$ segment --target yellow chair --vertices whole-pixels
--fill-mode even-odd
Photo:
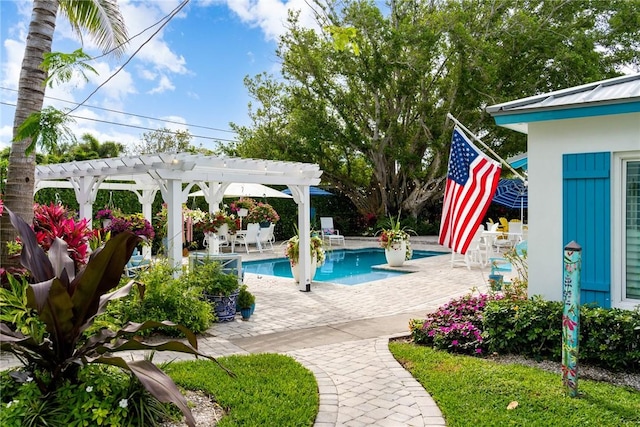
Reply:
[[[500,217],[499,220],[501,227],[499,227],[499,230],[505,233],[507,233],[509,230],[509,223],[505,217]]]

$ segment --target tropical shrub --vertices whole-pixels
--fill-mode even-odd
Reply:
[[[553,358],[560,361],[562,340],[562,320],[563,304],[559,302],[551,302],[535,297],[532,299],[518,302],[498,301],[490,303],[486,308],[484,325],[489,350],[503,354],[514,353],[536,358]],[[597,307],[581,306],[580,313],[579,361],[608,369],[635,372],[640,372],[640,310],[605,309]]]
[[[617,370],[633,372],[640,372],[640,307],[633,310],[626,310],[614,308],[610,309],[582,306],[581,311],[580,340],[579,345],[580,359],[596,365],[603,366]]]
[[[73,259],[69,256],[67,244],[60,238],[54,238],[47,254],[38,244],[35,233],[24,221],[5,208],[23,243],[21,263],[29,272],[29,277],[32,281],[26,290],[27,307],[35,311],[45,326],[46,336],[42,337],[26,335],[5,322],[0,323],[0,350],[14,354],[25,366],[11,377],[20,384],[34,382],[45,400],[38,403],[47,406],[57,393],[67,382],[77,383],[81,367],[91,363],[113,365],[136,376],[147,391],[160,401],[174,403],[185,415],[188,425],[194,426],[195,422],[184,397],[170,378],[148,360],[130,361],[113,355],[119,351],[139,349],[180,351],[213,359],[197,351],[196,336],[184,327],[168,322],[146,321],[140,324],[129,323],[116,332],[104,328],[87,338],[83,335],[93,323],[96,316],[104,312],[109,302],[126,295],[132,287],[133,281],[116,290],[124,268],[140,238],[129,232],[123,232],[112,238],[102,247],[92,253],[86,266],[76,274]],[[165,342],[157,344],[150,344],[133,339],[133,335],[141,331],[159,326],[175,326],[185,334],[188,342]]]
[[[120,369],[103,365],[86,365],[79,369],[77,383],[66,380],[61,386],[57,387],[55,395],[46,397],[38,386],[39,382],[47,383],[51,379],[42,372],[35,372],[34,377],[29,377],[21,384],[11,377],[15,372],[7,371],[0,373],[0,386],[3,392],[0,396],[2,408],[0,412],[0,425],[9,427],[42,426],[78,427],[90,425],[123,426],[128,424],[142,427],[158,425],[162,420],[178,418],[170,406],[160,402],[145,390],[135,376],[126,374]]]
[[[92,236],[92,232],[87,223],[86,219],[74,220],[75,213],[70,211],[63,206],[55,203],[47,205],[34,205],[33,229],[36,234],[37,242],[45,251],[49,250],[53,242],[56,238],[60,238],[66,242],[69,253],[75,264],[76,269],[87,263],[89,241]]]
[[[546,301],[539,297],[535,297],[529,300],[511,301],[507,300],[491,302],[486,308],[484,315],[484,327],[488,350],[502,354],[519,354],[538,359],[550,357],[560,360],[561,356],[562,312],[562,302]]]
[[[133,292],[128,297],[121,300],[109,311],[112,319],[119,317],[129,322],[140,322],[146,319],[157,321],[168,319],[185,327],[196,334],[206,331],[211,325],[214,319],[210,304],[202,300],[202,288],[195,283],[191,283],[187,274],[183,274],[177,278],[173,278],[173,271],[167,262],[157,262],[154,267],[141,272],[136,281],[144,292]],[[180,331],[170,327],[161,327],[153,330],[142,331],[141,335],[149,335],[156,332],[171,336],[180,336]]]
[[[220,263],[216,261],[205,261],[204,263],[195,265],[193,269],[187,274],[183,278],[187,285],[198,289],[201,295],[229,296],[238,289],[240,285],[237,275],[224,273]]]

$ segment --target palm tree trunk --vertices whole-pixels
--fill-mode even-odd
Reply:
[[[50,54],[59,4],[58,0],[34,0],[31,21],[29,28],[19,82],[17,103],[14,121],[14,136],[18,126],[32,113],[40,111],[43,105],[45,88],[44,84],[47,74],[40,67],[45,52]],[[35,178],[35,152],[27,157],[26,149],[32,141],[28,139],[20,141],[13,141],[9,159],[6,189],[4,200],[6,206],[30,224],[32,222]],[[4,215],[0,220],[0,266],[5,267],[17,266],[17,260],[9,260],[6,249],[6,243],[15,239],[16,233],[9,221],[8,216]]]

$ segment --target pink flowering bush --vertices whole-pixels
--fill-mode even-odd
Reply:
[[[414,342],[431,346],[438,349],[442,349],[458,353],[481,355],[487,352],[483,337],[483,313],[488,302],[502,298],[502,296],[482,294],[476,296],[472,294],[468,294],[457,299],[453,299],[425,318],[412,320],[410,326]]]

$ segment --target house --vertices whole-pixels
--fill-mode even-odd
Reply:
[[[529,241],[528,245],[529,295],[539,294],[550,300],[562,300],[563,248],[573,240],[582,246],[581,289],[581,303],[596,303],[602,307],[632,308],[640,304],[640,73],[592,83],[487,107],[497,124],[527,134],[529,193]]]

